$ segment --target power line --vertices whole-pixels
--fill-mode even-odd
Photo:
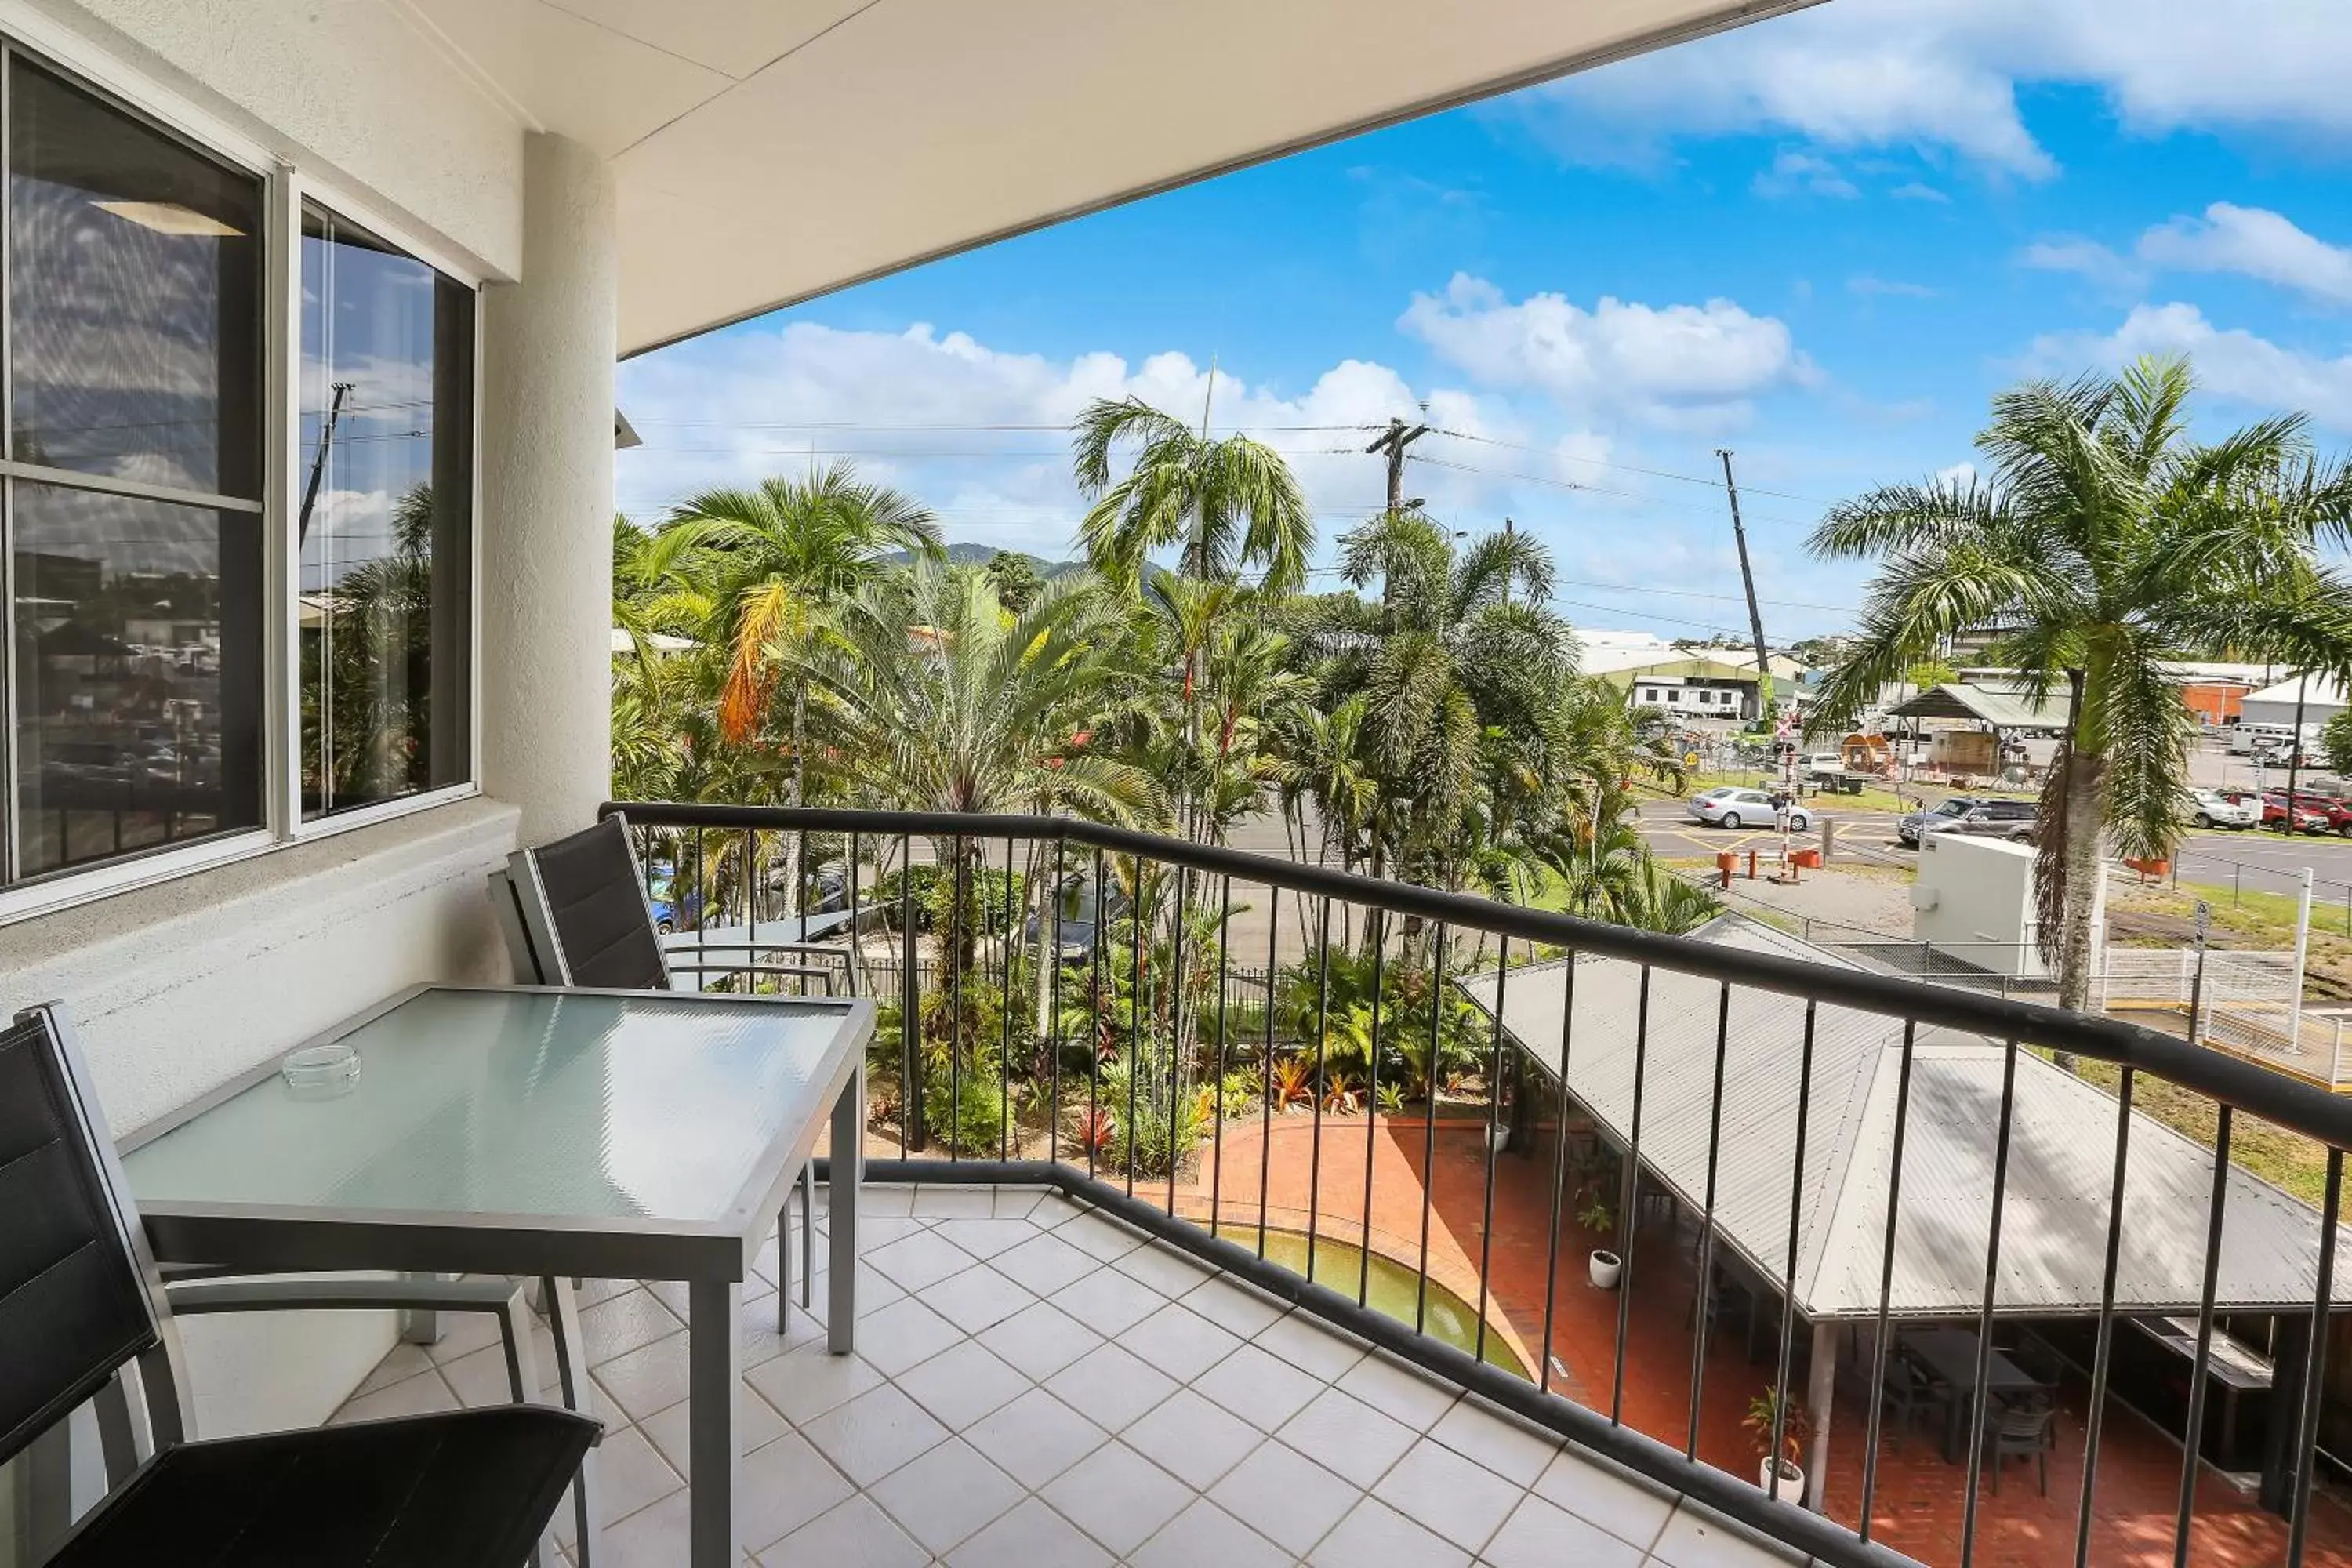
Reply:
[[[982,431],[1068,433],[1070,426],[1064,424],[1000,422],[936,422],[804,421],[697,420],[639,418],[631,420],[637,427],[722,428],[783,430],[973,432]],[[1270,432],[1305,432],[1326,433],[1356,432],[1376,428],[1363,424],[1267,424],[1234,426],[1236,433]]]
[[[1680,473],[1530,446],[1437,426],[1432,433],[1452,438],[1550,458],[1558,461],[1581,463],[1719,489],[1724,489],[1722,482],[1712,478]],[[1788,500],[1809,505],[1832,506],[1834,502],[1789,492],[1775,491],[1750,486],[1746,493]]]

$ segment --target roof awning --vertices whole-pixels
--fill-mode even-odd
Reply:
[[[1889,718],[1938,719],[1980,721],[2000,730],[2033,729],[2063,730],[2068,724],[2069,703],[2058,696],[2038,705],[2021,694],[2002,691],[1969,683],[1942,683],[1930,688],[1886,710]]]
[[[1792,1206],[1798,1222],[1794,1304],[1810,1320],[1864,1318],[1877,1313],[1904,1026],[1899,1020],[1824,1005],[1816,1012],[1801,1190],[1793,1180],[1806,1005],[1801,999],[1742,988],[1732,993],[1717,1165],[1715,1219],[1722,1243],[1777,1289],[1787,1276]],[[1897,1317],[1948,1320],[1978,1312],[1984,1275],[2005,1048],[1980,1037],[1922,1028],[1914,1046],[1889,1312]],[[2111,1094],[2027,1051],[2018,1056],[1995,1312],[2043,1318],[2095,1311],[2100,1303],[2117,1115]],[[1621,1148],[1630,1142],[1641,970],[1626,962],[1587,957],[1512,969],[1506,993],[1506,1031],[1536,1065],[1565,1084]],[[2129,1143],[2116,1306],[2126,1313],[2196,1311],[2200,1299],[2211,1151],[2136,1111]],[[1640,1161],[1696,1212],[1706,1194],[1720,984],[1711,978],[1652,970],[1644,1049]],[[2308,1204],[2234,1168],[2227,1194],[2217,1300],[2224,1310],[2306,1310],[2315,1284],[2320,1218]],[[1724,916],[1698,932],[1698,940],[1853,969],[1809,944],[1738,916]],[[1464,994],[1492,1016],[1497,978],[1491,971],[1460,982]],[[1562,1073],[1562,1015],[1571,963],[1577,978]]]
[[[1048,0],[408,0],[518,124],[572,137],[612,161],[617,174],[621,272],[619,348],[626,354],[918,262],[1283,153],[1814,2],[1811,0],[1491,0],[1453,8],[1387,0],[1191,0],[1181,5]]]

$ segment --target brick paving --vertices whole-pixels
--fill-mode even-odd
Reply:
[[[1530,1367],[1544,1335],[1552,1199],[1550,1160],[1507,1152],[1496,1156],[1491,1232],[1486,1224],[1488,1157],[1481,1123],[1438,1123],[1433,1180],[1423,1183],[1429,1130],[1423,1120],[1364,1117],[1294,1114],[1274,1118],[1269,1137],[1255,1116],[1227,1124],[1221,1160],[1208,1158],[1175,1192],[1178,1211],[1205,1219],[1213,1193],[1221,1219],[1254,1224],[1263,1179],[1268,1225],[1304,1231],[1312,1212],[1319,1232],[1353,1244],[1364,1240],[1366,1153],[1371,1153],[1370,1247],[1409,1265],[1421,1258],[1425,1194],[1430,1275],[1466,1301],[1478,1301],[1481,1260],[1491,1287],[1490,1321]],[[1672,1223],[1654,1214],[1631,1238],[1631,1296],[1620,1417],[1639,1430],[1678,1447],[1688,1441],[1696,1223],[1685,1215]],[[2104,1434],[2088,1562],[2139,1568],[2170,1563],[2180,1460],[2179,1445],[2136,1414],[2111,1403]],[[2038,1493],[2032,1467],[2012,1458],[1997,1497],[1986,1474],[1973,1562],[1986,1568],[2071,1568],[2082,1480],[2086,1388],[2073,1382],[2063,1389],[2047,1497]],[[1873,1512],[1873,1535],[1930,1565],[1958,1563],[1966,1468],[1943,1461],[1935,1434],[1884,1434]],[[1598,1239],[1564,1214],[1549,1348],[1552,1389],[1601,1411],[1611,1408],[1622,1299],[1588,1282],[1586,1255]],[[1757,1472],[1759,1453],[1741,1426],[1750,1397],[1773,1382],[1779,1307],[1767,1299],[1757,1365],[1748,1363],[1736,1317],[1710,1339],[1696,1449],[1699,1458],[1739,1475]],[[2190,1561],[2203,1568],[2260,1568],[2284,1561],[2285,1524],[2208,1468],[2199,1483]],[[1859,1521],[1869,1359],[1850,1344],[1832,1415],[1825,1511],[1851,1527]],[[2352,1565],[2352,1517],[2336,1498],[2317,1499],[2306,1563]],[[1805,1388],[1811,1334],[1800,1324],[1790,1385]],[[1141,1184],[1138,1195],[1160,1201],[1165,1184]]]

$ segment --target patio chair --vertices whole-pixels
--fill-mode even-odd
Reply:
[[[521,974],[538,984],[604,989],[664,991],[676,989],[676,975],[715,972],[822,981],[829,996],[837,976],[845,981],[854,971],[845,951],[807,943],[771,942],[719,944],[715,951],[744,952],[742,963],[673,963],[656,925],[629,840],[625,817],[614,813],[588,829],[511,854],[506,870],[491,873],[492,895]],[[802,1198],[800,1304],[806,1309],[813,1300],[814,1171],[804,1164],[795,1186]],[[778,1222],[779,1326],[790,1322],[790,1192]],[[829,961],[811,963],[763,964],[752,960],[772,951]]]
[[[291,1563],[375,1568],[516,1568],[536,1551],[556,1507],[603,1430],[597,1421],[565,1410],[522,1405],[209,1441],[185,1439],[186,1398],[173,1314],[79,1053],[55,1005],[27,1010],[0,1035],[0,1465],[32,1448],[26,1522],[45,1568],[106,1568],[173,1561],[248,1568]],[[68,1520],[71,1458],[58,1462],[69,1415],[86,1403],[94,1406],[108,1491],[79,1521]],[[133,1364],[146,1415],[144,1436],[132,1417],[129,1374]]]
[[[1915,1363],[1898,1346],[1885,1359],[1884,1384],[1881,1396],[1883,1404],[1897,1419],[1891,1446],[1899,1448],[1901,1436],[1923,1411],[1941,1417],[1948,1415],[1953,1393],[1948,1384]]]
[[[1993,1492],[1998,1495],[2000,1489],[2000,1474],[2007,1458],[2030,1458],[2035,1462],[2041,1494],[2047,1497],[2047,1456],[2055,1440],[2055,1407],[2045,1399],[2036,1396],[2003,1403],[1984,1437],[1990,1459]]]

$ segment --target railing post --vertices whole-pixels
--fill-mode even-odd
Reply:
[[[901,1013],[902,1082],[901,1134],[903,1146],[908,1152],[921,1153],[927,1146],[925,1121],[925,1090],[919,1045],[919,1011],[920,991],[910,835],[901,838],[901,952],[899,985]]]

